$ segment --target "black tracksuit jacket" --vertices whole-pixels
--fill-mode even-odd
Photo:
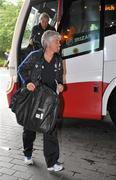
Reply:
[[[41,80],[41,76],[43,61],[43,56],[44,54],[43,49],[39,49],[41,50],[37,50],[30,53],[19,66],[18,69],[18,74],[20,77],[22,83],[26,85],[27,83],[31,82],[35,84],[35,85]],[[63,69],[62,60],[59,55],[60,54],[55,54],[53,58],[56,58],[54,59],[55,63],[54,67],[54,71],[56,75],[55,81],[56,80],[59,85],[59,83],[63,84]],[[49,75],[50,74],[46,75],[49,76]]]

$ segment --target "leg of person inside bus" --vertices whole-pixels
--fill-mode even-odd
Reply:
[[[32,155],[33,147],[33,143],[36,137],[36,132],[28,130],[24,128],[23,135],[23,144],[24,152],[23,150],[25,157],[25,164],[29,165],[33,164]]]
[[[59,162],[58,164],[59,154],[59,145],[57,135],[57,129],[55,128],[52,132],[48,133],[44,133],[43,136],[43,143],[44,155],[47,166],[47,169],[50,171],[59,171],[63,169],[63,167]]]

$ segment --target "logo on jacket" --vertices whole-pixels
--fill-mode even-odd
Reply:
[[[61,67],[61,63],[59,61],[59,64],[55,63],[54,67],[55,65],[55,67],[54,71],[58,71],[59,70],[60,72]]]
[[[38,68],[38,64],[37,65],[36,63],[35,68]]]

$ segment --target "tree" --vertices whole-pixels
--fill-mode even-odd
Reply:
[[[11,46],[12,39],[13,33],[15,26],[16,21],[21,7],[22,2],[20,1],[18,1],[18,3],[16,5],[12,3],[6,1],[0,0],[0,55],[3,55],[5,51],[9,51]]]

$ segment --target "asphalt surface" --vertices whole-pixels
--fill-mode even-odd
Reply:
[[[60,160],[64,165],[64,170],[60,172],[54,173],[49,173],[46,168],[46,166],[43,155],[43,137],[41,133],[38,133],[36,140],[34,144],[34,151],[33,153],[34,165],[29,167],[25,165],[23,160],[22,135],[22,127],[17,124],[15,116],[8,107],[5,91],[7,87],[8,75],[8,71],[3,68],[0,72],[0,180],[116,180],[116,129],[108,115],[103,121],[98,121],[70,119],[63,119],[59,125],[58,135],[59,139],[60,147]]]

